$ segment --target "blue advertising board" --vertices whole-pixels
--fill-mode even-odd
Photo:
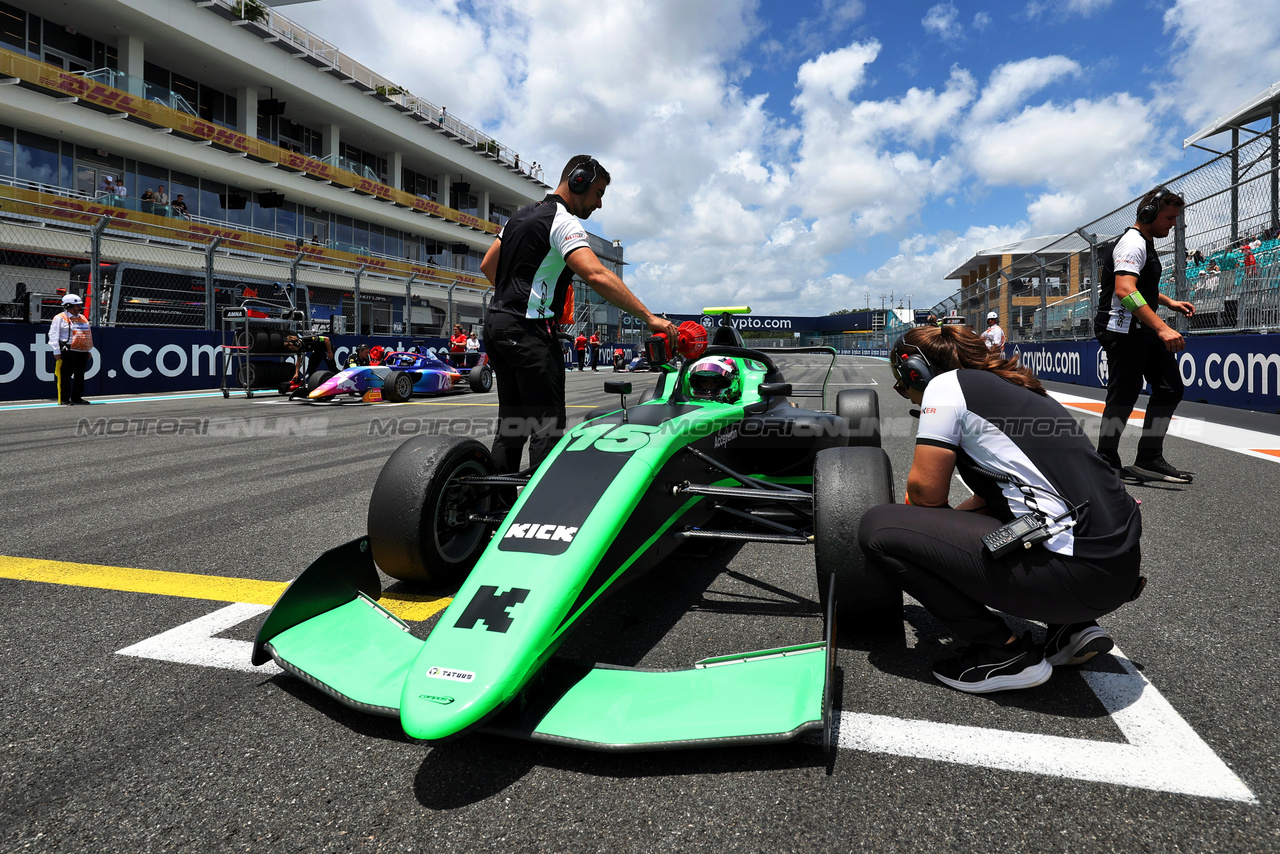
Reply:
[[[1280,413],[1280,335],[1256,335],[1186,337],[1186,350],[1176,355],[1185,390],[1184,399],[1237,408]],[[1006,351],[1019,356],[1021,363],[1031,368],[1043,379],[1104,388],[1109,372],[1106,354],[1096,340],[1067,342],[1033,343],[1024,342],[1006,347]]]
[[[173,329],[108,327],[93,329],[94,346],[86,379],[85,396],[153,393],[218,388],[235,364],[226,364],[220,349],[225,338],[218,332]],[[46,326],[30,324],[0,324],[0,401],[53,399],[56,395],[53,371],[55,362],[47,343]],[[340,365],[359,342],[401,350],[413,344],[434,351],[447,352],[447,341],[442,338],[407,338],[331,335],[336,360]],[[227,383],[235,386],[234,376]]]

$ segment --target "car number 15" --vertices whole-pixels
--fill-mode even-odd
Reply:
[[[647,446],[650,436],[657,433],[661,428],[657,426],[630,424],[608,424],[596,425],[581,427],[573,436],[572,442],[566,447],[565,452],[581,451],[593,446],[597,450],[609,452],[632,452]]]

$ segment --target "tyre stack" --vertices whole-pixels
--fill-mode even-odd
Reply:
[[[241,387],[253,389],[276,388],[293,377],[293,365],[280,359],[285,352],[283,342],[286,334],[282,329],[256,328],[238,333],[236,343],[247,348],[250,360],[237,371],[237,382]]]

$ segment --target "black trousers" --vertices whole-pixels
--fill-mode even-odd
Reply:
[[[1109,456],[1117,453],[1121,436],[1146,379],[1152,389],[1136,456],[1141,460],[1162,455],[1165,436],[1177,405],[1182,400],[1184,389],[1175,354],[1166,349],[1153,330],[1144,327],[1127,333],[1119,333],[1103,329],[1096,330],[1096,336],[1108,357],[1108,383],[1098,445],[1099,452]]]
[[[518,473],[526,440],[529,444],[531,466],[537,466],[546,458],[564,430],[566,418],[564,369],[559,342],[550,335],[545,321],[534,321],[499,312],[490,312],[484,326],[486,346],[495,374],[498,399],[498,431],[493,444],[493,453],[499,472]]]
[[[598,369],[600,358],[600,350],[599,346],[593,345],[591,348],[591,365],[593,371]]]
[[[864,513],[859,530],[860,545],[870,561],[949,628],[957,638],[969,643],[1004,644],[1012,632],[1004,620],[987,609],[992,608],[1026,619],[1058,624],[1096,620],[1128,601],[1138,581],[1140,557],[1138,550],[1106,561],[1091,561],[1056,554],[1040,546],[1010,554],[997,560],[985,550],[981,538],[1003,524],[992,517],[958,510],[882,504]]]
[[[64,349],[55,367],[58,403],[64,403],[83,399],[85,377],[90,359],[90,353],[86,352]]]
[[[584,369],[585,356],[586,352],[585,349],[580,349],[576,351],[577,359],[577,365],[579,372]]]

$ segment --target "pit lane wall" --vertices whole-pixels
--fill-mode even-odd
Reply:
[[[1259,411],[1280,412],[1280,335],[1254,334],[1255,335],[1186,337],[1186,350],[1177,355],[1186,400]],[[1041,379],[1104,388],[1108,377],[1107,356],[1096,340],[1042,343],[1026,342],[1006,346],[1006,353],[1019,356],[1022,363],[1032,368]]]
[[[233,361],[226,366],[220,352],[225,337],[219,332],[193,330],[103,327],[93,328],[94,348],[86,378],[86,397],[215,389],[221,386],[223,371],[227,372],[229,387],[238,388],[230,369],[239,366]],[[47,343],[47,325],[0,324],[0,401],[53,399],[56,395],[53,372],[54,360]],[[400,350],[414,344],[444,353],[448,351],[445,338],[412,339],[380,336],[330,335],[336,360],[341,366],[353,347],[362,342]]]

